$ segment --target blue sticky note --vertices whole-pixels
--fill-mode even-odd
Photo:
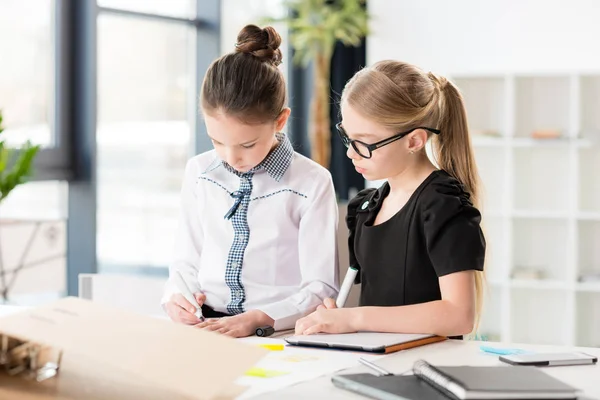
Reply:
[[[481,351],[491,354],[499,355],[503,355],[524,354],[528,352],[526,351],[521,349],[511,348],[498,348],[487,346],[483,346],[483,345],[479,347]]]

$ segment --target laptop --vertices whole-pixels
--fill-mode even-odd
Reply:
[[[356,332],[358,333],[334,334],[321,334],[292,336],[284,339],[286,342],[292,345],[347,350],[362,351],[374,353],[390,353],[402,350],[442,341],[447,339],[445,337],[428,334],[409,334],[366,332]]]

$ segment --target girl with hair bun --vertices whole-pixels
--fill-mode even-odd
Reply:
[[[286,86],[282,73],[278,68],[282,61],[281,36],[271,27],[261,28],[249,24],[239,32],[234,51],[214,61],[205,75],[200,98],[200,108],[214,149],[191,158],[187,163],[182,190],[180,226],[176,240],[175,253],[163,299],[163,305],[168,315],[175,321],[235,337],[252,335],[258,326],[271,325],[277,330],[293,328],[297,319],[312,312],[327,297],[336,296],[338,289],[336,237],[338,212],[335,193],[330,173],[313,161],[294,152],[288,137],[282,131],[290,115],[287,105]],[[174,274],[180,274],[201,307],[204,321],[195,317],[196,307],[183,297],[174,283]]]

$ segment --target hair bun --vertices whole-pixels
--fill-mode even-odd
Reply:
[[[282,61],[282,54],[279,48],[281,41],[281,37],[273,27],[269,26],[262,29],[255,25],[247,25],[238,34],[235,52],[251,54],[262,62],[271,64],[277,67]]]

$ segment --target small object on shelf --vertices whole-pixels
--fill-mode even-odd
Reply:
[[[530,267],[515,267],[512,272],[511,278],[517,280],[540,280],[545,279],[545,273],[542,269],[538,268]]]
[[[582,274],[578,277],[579,282],[600,282],[600,272],[592,272],[594,273],[588,273]]]
[[[561,137],[561,132],[560,130],[552,129],[536,129],[538,130],[534,130],[531,134],[531,137],[535,139],[557,139]]]

